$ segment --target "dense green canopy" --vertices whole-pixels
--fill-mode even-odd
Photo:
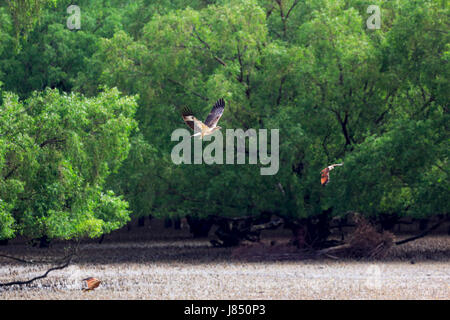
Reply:
[[[357,0],[335,1],[330,0],[112,1],[77,1],[81,11],[81,30],[69,30],[66,25],[68,0],[40,2],[39,10],[34,6],[27,7],[37,18],[19,30],[14,22],[25,19],[7,5],[0,6],[0,85],[4,92],[0,112],[0,238],[12,237],[15,230],[28,235],[68,238],[85,234],[95,236],[121,226],[128,219],[127,202],[133,216],[223,215],[228,216],[253,215],[268,212],[294,218],[316,215],[332,208],[335,215],[356,210],[366,215],[425,216],[449,213],[448,181],[449,101],[449,9],[446,0]],[[226,106],[220,125],[225,129],[280,129],[280,171],[274,176],[261,176],[259,165],[175,165],[169,157],[176,142],[169,139],[176,128],[186,128],[179,114],[184,106],[189,106],[202,120],[219,97],[225,98]],[[381,10],[381,29],[367,29],[368,5],[378,5]],[[345,164],[331,172],[331,182],[324,188],[320,183],[320,170],[337,161]],[[12,0],[7,3],[35,3],[29,0]]]
[[[0,118],[1,141],[0,158],[0,171],[2,175],[0,182],[0,236],[4,238],[11,237],[16,229],[29,236],[38,237],[45,235],[51,238],[70,238],[78,236],[97,236],[120,227],[129,220],[128,204],[112,192],[104,189],[105,180],[110,173],[117,171],[121,163],[127,156],[130,146],[129,135],[137,125],[133,118],[137,106],[134,98],[120,96],[117,90],[108,90],[93,98],[85,98],[77,94],[61,94],[56,90],[48,89],[41,93],[36,93],[22,103],[15,94],[4,94]]]

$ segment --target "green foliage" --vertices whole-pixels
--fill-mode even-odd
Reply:
[[[44,7],[51,4],[56,6],[57,0],[6,0],[6,4],[12,19],[16,40],[16,46],[18,46],[21,39],[26,39],[29,32],[39,20]]]
[[[268,211],[295,218],[316,215],[333,207],[333,215],[357,210],[367,215],[392,214],[402,216],[425,216],[448,212],[448,145],[449,65],[448,6],[445,1],[329,0],[162,1],[78,1],[82,13],[81,30],[69,31],[65,25],[67,16],[61,14],[72,2],[61,0],[54,6],[42,6],[38,19],[20,41],[20,52],[15,52],[15,17],[6,6],[0,7],[0,78],[2,89],[19,95],[5,94],[0,119],[15,139],[0,132],[2,143],[0,163],[4,178],[17,162],[20,166],[0,184],[0,216],[2,236],[14,228],[23,232],[64,237],[86,233],[92,236],[115,229],[127,219],[126,203],[105,190],[112,189],[127,201],[134,216],[209,215],[255,215]],[[258,165],[174,165],[170,160],[172,130],[184,126],[179,110],[189,105],[200,119],[204,117],[218,97],[226,98],[226,108],[220,124],[224,128],[280,129],[280,170],[276,176],[260,176]],[[366,25],[368,6],[373,4],[381,7],[381,30],[368,30]],[[342,160],[345,164],[331,172],[331,183],[325,187],[320,186],[320,169]],[[120,97],[116,91],[101,92],[103,86],[116,87],[126,95],[138,95],[136,112],[133,98]],[[85,94],[89,99],[77,94],[60,95],[55,91],[42,91],[48,87]],[[44,140],[63,136],[65,141],[39,148]],[[103,106],[96,111],[82,105]],[[134,130],[133,115],[140,129]]]
[[[18,232],[31,237],[46,235],[51,238],[62,238],[66,239],[83,236],[95,237],[119,227],[128,221],[128,204],[110,191],[104,190],[105,180],[111,173],[117,171],[122,161],[126,159],[130,148],[129,136],[136,127],[133,117],[137,106],[134,97],[122,97],[116,89],[106,90],[94,98],[88,99],[78,94],[61,94],[57,91],[49,89],[41,93],[36,93],[24,102],[20,102],[14,94],[5,95],[0,115],[0,132],[2,132],[0,195],[2,202],[2,220],[4,220],[2,236],[10,236],[12,231],[11,224],[14,220]]]
[[[378,1],[383,11],[382,29],[374,31],[366,28],[368,1],[281,1],[240,2],[227,1],[198,10],[190,9],[171,11],[153,16],[143,29],[141,38],[137,40],[120,31],[111,39],[105,40],[96,54],[96,62],[104,62],[101,82],[118,86],[127,93],[139,93],[141,98],[138,118],[144,138],[160,152],[160,158],[139,169],[143,171],[139,192],[154,193],[151,208],[140,203],[137,207],[163,214],[218,214],[231,215],[254,214],[267,210],[295,217],[313,215],[331,207],[339,214],[349,210],[357,210],[367,214],[385,213],[419,215],[448,212],[448,203],[445,199],[445,185],[430,182],[433,177],[446,181],[446,170],[436,173],[438,166],[445,167],[448,159],[446,148],[446,106],[448,102],[448,72],[442,72],[442,66],[448,68],[448,44],[446,15],[449,9],[436,2]],[[195,112],[206,114],[212,102],[221,95],[227,99],[227,109],[221,121],[226,128],[281,128],[281,169],[276,177],[261,177],[253,166],[174,166],[167,157],[172,146],[167,139],[173,129],[183,125],[179,117],[179,110],[183,105],[200,106]],[[337,161],[344,161],[345,166],[332,172],[333,183],[324,188],[319,184],[319,173],[322,168]]]

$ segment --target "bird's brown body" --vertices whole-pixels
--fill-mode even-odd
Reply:
[[[87,278],[82,280],[85,281],[86,281],[87,287],[88,288],[83,288],[82,291],[89,291],[93,290],[99,286],[101,282],[101,281],[95,278],[91,277]]]
[[[330,180],[330,176],[329,172],[335,168],[337,166],[341,166],[344,164],[342,163],[338,164],[334,164],[327,167],[322,170],[321,171],[321,182],[322,186],[326,186],[329,182]]]

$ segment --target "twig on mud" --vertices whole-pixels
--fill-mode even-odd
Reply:
[[[3,287],[15,285],[24,285],[29,284],[35,281],[46,277],[50,272],[63,269],[69,266],[74,256],[78,255],[78,249],[80,242],[79,240],[75,247],[71,248],[71,252],[61,259],[53,263],[58,263],[58,266],[53,267],[47,270],[44,274],[25,281],[14,281],[6,283],[0,283],[0,287]],[[35,262],[22,259],[10,256],[4,255],[0,255],[1,256],[18,261],[29,264]]]
[[[32,260],[27,260],[19,258],[12,256],[1,254],[0,253],[0,257],[1,257],[13,260],[24,263],[29,264],[31,264],[36,263]]]
[[[18,257],[2,254],[0,254],[0,258],[1,257],[13,260],[26,264],[59,264],[66,260],[67,255],[64,257],[58,260],[26,260]]]
[[[344,243],[346,244],[343,244],[331,247],[326,248],[318,251],[319,254],[324,254],[330,252],[341,250],[347,249],[351,247],[350,246],[348,243]]]
[[[385,242],[382,242],[380,243],[368,254],[369,258],[374,258],[378,255],[383,251],[384,243]]]
[[[332,255],[328,253],[324,253],[325,256],[332,259],[337,260],[338,260],[340,259],[336,256]]]
[[[6,286],[19,285],[25,285],[30,283],[36,280],[41,279],[47,277],[48,274],[53,271],[58,270],[65,268],[70,264],[73,257],[73,255],[71,255],[66,263],[60,266],[54,267],[47,270],[43,275],[39,276],[36,277],[26,281],[15,281],[7,283],[0,283],[0,287]]]
[[[331,252],[335,252],[348,249],[350,248],[350,245],[346,243],[347,244],[344,244],[327,248],[319,250],[316,253],[316,255],[321,256],[319,255],[331,256],[330,253]]]

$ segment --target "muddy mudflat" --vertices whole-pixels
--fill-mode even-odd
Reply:
[[[288,259],[278,260],[263,256],[258,259],[248,259],[235,254],[236,248],[213,248],[208,240],[192,240],[187,232],[172,233],[162,236],[154,235],[150,238],[130,236],[126,233],[119,233],[100,244],[95,241],[88,241],[80,244],[80,253],[69,267],[52,272],[45,278],[21,287],[15,286],[0,289],[0,299],[292,299],[450,299],[450,237],[445,235],[434,235],[397,247],[393,247],[385,258],[376,260],[332,259],[327,258],[313,259],[292,256]],[[42,274],[53,265],[43,263],[27,264],[0,257],[0,282],[29,279]],[[0,248],[0,253],[38,261],[43,258],[63,257],[66,244],[57,242],[48,249],[33,248],[18,241]],[[103,282],[95,291],[82,292],[83,278],[96,277]],[[268,237],[265,241],[274,241]]]

